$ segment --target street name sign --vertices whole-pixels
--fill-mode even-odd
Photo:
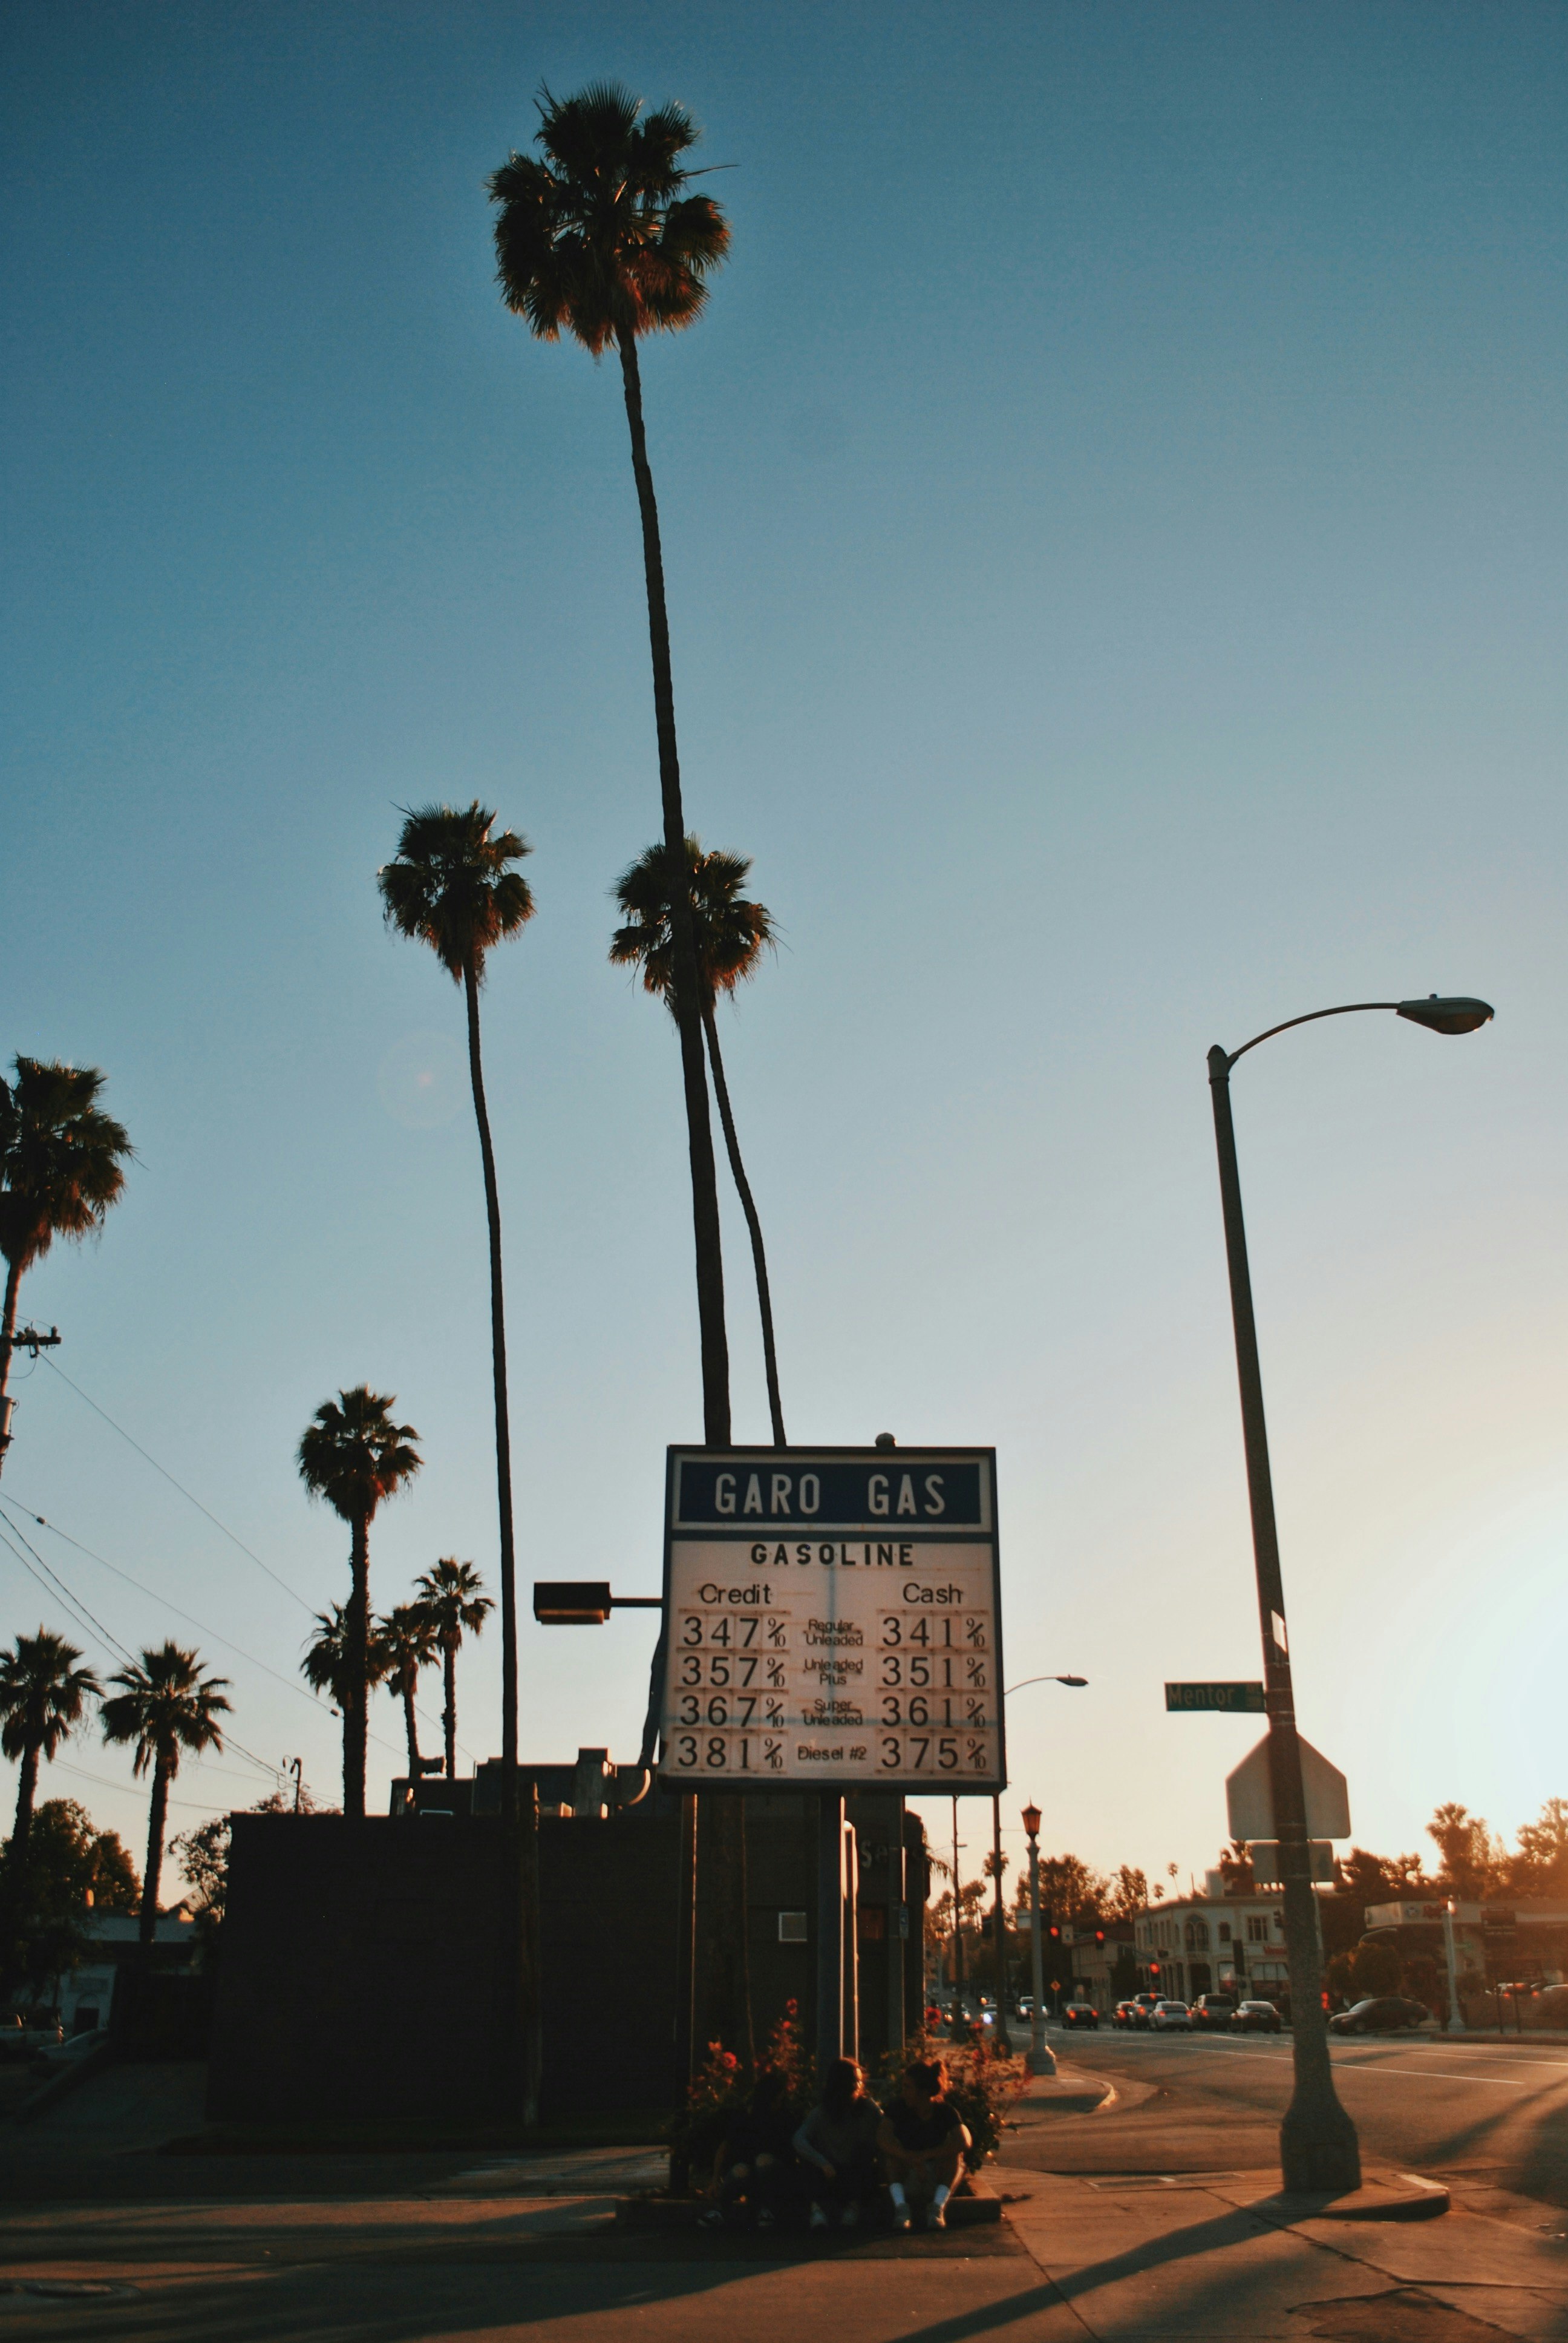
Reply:
[[[1233,1714],[1266,1714],[1265,1686],[1260,1682],[1165,1683],[1165,1704],[1168,1712],[1202,1712]]]
[[[1278,1840],[1251,1841],[1248,1852],[1255,1886],[1261,1890],[1283,1885]],[[1335,1877],[1335,1864],[1332,1844],[1323,1838],[1310,1841],[1311,1857],[1311,1876],[1314,1883],[1332,1885]]]
[[[1269,1765],[1269,1741],[1266,1735],[1229,1775],[1226,1784],[1228,1825],[1231,1839],[1250,1842],[1277,1840]],[[1303,1738],[1299,1739],[1309,1838],[1333,1840],[1352,1835],[1346,1777]]]
[[[1006,1788],[994,1451],[988,1449],[670,1449],[667,1472],[664,1581],[666,1638],[658,1779],[667,1789],[855,1788],[990,1793]]]

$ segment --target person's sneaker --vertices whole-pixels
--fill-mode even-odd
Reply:
[[[894,2207],[892,2211],[891,2227],[894,2232],[909,2232],[912,2227],[910,2211],[906,2205]]]
[[[928,2230],[941,2230],[946,2228],[945,2207],[933,2204],[926,2208],[923,2218],[923,2226]]]
[[[722,2227],[725,2224],[725,2217],[721,2209],[716,2207],[711,2207],[702,2212],[699,2217],[699,2226],[711,2229]]]
[[[859,2227],[860,2220],[860,2207],[857,2201],[852,2201],[845,2206],[840,2216],[840,2227],[848,2229]]]
[[[776,2225],[776,2216],[771,2208],[764,2207],[757,2214],[756,2226],[759,2230],[771,2230]]]
[[[821,2204],[815,2202],[811,2205],[809,2220],[809,2227],[814,2230],[825,2230],[829,2227],[828,2215]]]

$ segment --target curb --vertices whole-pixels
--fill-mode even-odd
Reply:
[[[649,2197],[618,2198],[614,2207],[617,2227],[641,2232],[668,2233],[697,2229],[699,2215],[708,2208],[704,2199]],[[946,2226],[950,2229],[1000,2224],[1003,2209],[1001,2199],[980,2176],[970,2174],[968,2193],[948,2199]],[[870,2221],[851,2235],[856,2238],[883,2235],[881,2225]],[[796,2237],[793,2228],[784,2227],[776,2233],[783,2239]],[[714,2231],[715,2236],[727,2235],[726,2231]]]
[[[1353,2192],[1340,2197],[1282,2193],[1251,2203],[1246,2209],[1283,2227],[1307,2221],[1417,2221],[1438,2217],[1451,2210],[1452,2199],[1448,2187],[1409,2173],[1394,2172],[1385,2179],[1373,2178]]]

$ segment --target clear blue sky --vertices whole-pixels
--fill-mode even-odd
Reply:
[[[1013,1676],[1074,1667],[1091,1689],[1020,1694],[1011,1729],[1016,1790],[1085,1858],[1201,1870],[1224,1832],[1221,1779],[1253,1738],[1246,1723],[1164,1715],[1163,1678],[1256,1674],[1256,1629],[1203,1052],[1329,1001],[1477,990],[1500,1015],[1464,1043],[1372,1018],[1321,1025],[1249,1058],[1235,1082],[1303,1729],[1348,1772],[1358,1838],[1404,1848],[1451,1796],[1510,1831],[1567,1786],[1563,930],[1564,12],[1560,5],[25,5],[10,11],[5,106],[9,606],[1,1047],[100,1064],[140,1159],[100,1245],[56,1254],[27,1282],[24,1308],[65,1333],[59,1364],[298,1592],[297,1606],[41,1365],[25,1383],[3,1490],[228,1637],[239,1736],[335,1793],[336,1728],[254,1662],[293,1677],[307,1613],[346,1588],[341,1526],[303,1500],[292,1453],[319,1400],[367,1378],[421,1431],[427,1472],[375,1531],[373,1590],[385,1606],[439,1553],[495,1565],[481,1196],[452,986],[380,928],[374,880],[406,802],[479,794],[531,839],[538,920],[495,963],[485,1014],[507,1232],[521,1572],[656,1587],[663,1445],[700,1427],[677,1065],[668,1023],[606,964],[611,880],[657,831],[657,781],[635,505],[615,371],[530,341],[495,297],[483,176],[533,129],[533,93],[607,74],[693,107],[736,234],[705,321],[645,355],[689,817],[707,840],[748,851],[787,941],[727,1025],[732,1086],[774,1261],[786,1414],[798,1440],[995,1441]],[[525,1754],[636,1749],[650,1629],[635,1613],[599,1633],[526,1632]],[[35,1526],[39,1551],[124,1642],[184,1632],[174,1616]],[[84,1742],[47,1780],[137,1840],[144,1804],[122,1758]],[[767,1428],[742,1228],[729,1230],[738,1433]],[[464,1745],[498,1746],[498,1635],[463,1662]],[[181,1778],[179,1822],[249,1792],[235,1758]],[[0,1552],[0,1627],[65,1616]],[[370,1795],[378,1804],[400,1735],[381,1700]]]

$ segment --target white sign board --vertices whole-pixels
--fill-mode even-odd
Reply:
[[[1277,1840],[1268,1756],[1269,1741],[1266,1735],[1226,1780],[1228,1826],[1232,1841]],[[1304,1787],[1308,1835],[1315,1839],[1346,1838],[1351,1835],[1347,1782],[1344,1775],[1302,1737],[1298,1738]]]
[[[659,1781],[668,1789],[810,1787],[989,1793],[1006,1788],[993,1450],[671,1449],[668,1465],[664,1590],[666,1634]]]

